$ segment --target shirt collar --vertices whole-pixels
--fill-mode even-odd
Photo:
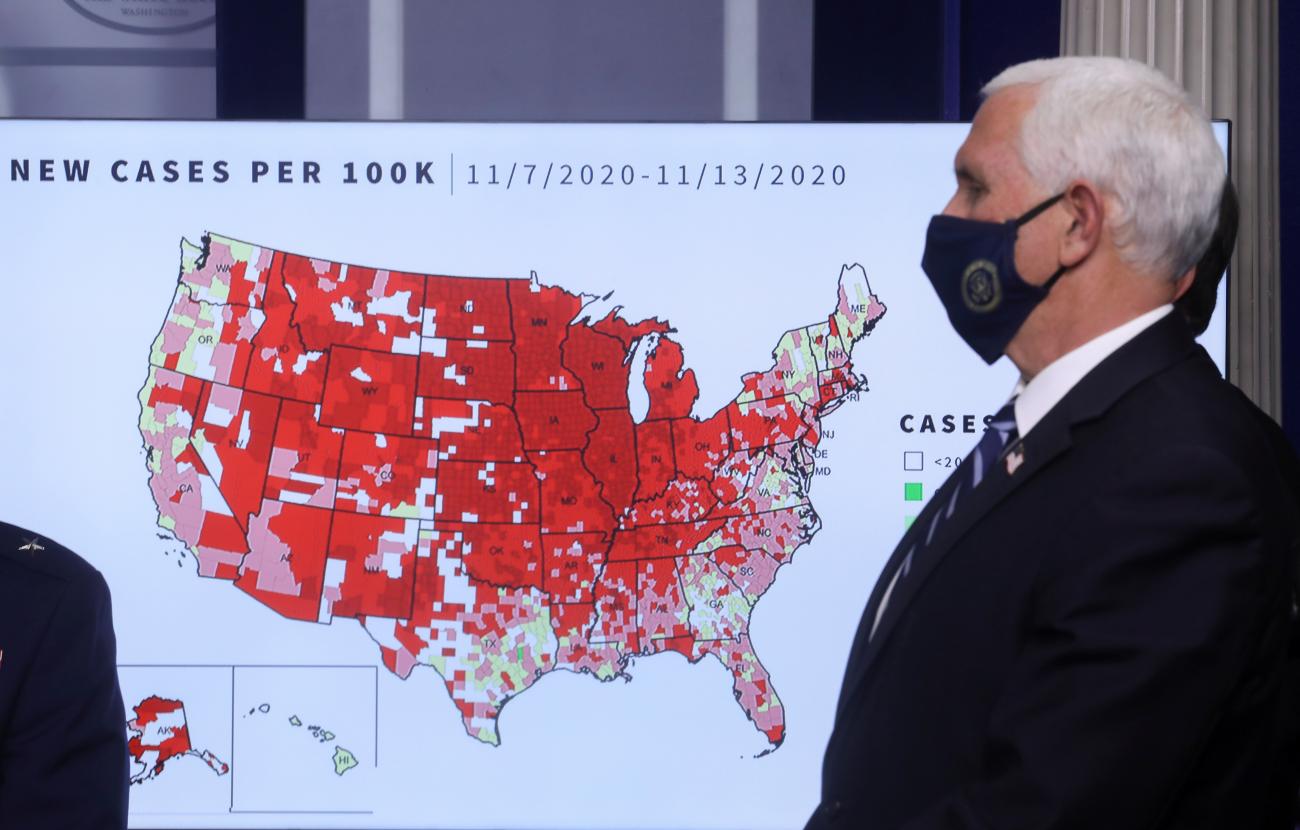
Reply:
[[[1019,436],[1023,437],[1083,378],[1106,358],[1143,331],[1163,318],[1174,309],[1172,304],[1166,304],[1143,314],[1099,336],[1055,360],[1027,382],[1022,379],[1016,384],[1014,409]]]

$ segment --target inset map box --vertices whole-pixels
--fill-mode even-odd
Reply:
[[[236,758],[233,768],[233,813],[368,813],[375,806],[370,801],[376,774],[377,671],[374,667],[324,666],[236,667],[234,691],[234,739]]]
[[[126,729],[131,763],[130,812],[132,817],[184,814],[195,816],[227,816],[230,805],[230,761],[232,754],[231,694],[232,669],[228,667],[169,665],[123,665],[117,670],[126,708]]]

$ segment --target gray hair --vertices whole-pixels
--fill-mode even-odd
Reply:
[[[1109,198],[1108,226],[1121,257],[1135,268],[1176,279],[1197,263],[1209,244],[1216,222],[1225,174],[1223,156],[1206,114],[1174,83],[1158,71],[1139,62],[1109,57],[1064,57],[1026,62],[1006,69],[982,88],[986,97],[1013,85],[1030,85],[1038,88],[1035,103],[1023,121],[1016,150],[1031,177],[1051,193],[1062,191],[1072,180],[1089,180]]]

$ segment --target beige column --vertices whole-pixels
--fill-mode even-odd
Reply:
[[[1140,60],[1160,69],[1187,89],[1212,117],[1231,120],[1232,177],[1241,199],[1241,226],[1230,275],[1228,377],[1272,417],[1281,420],[1278,188],[1277,17],[1279,0],[1062,0],[1061,47],[1062,55],[1114,55]]]

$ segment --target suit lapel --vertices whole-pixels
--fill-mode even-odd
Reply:
[[[909,552],[919,548],[925,537],[924,530],[928,528],[940,506],[946,508],[953,489],[961,479],[960,465],[934,494],[905,533],[880,572],[866,606],[849,652],[849,657],[846,666],[846,678],[841,690],[841,696],[837,711],[843,707],[847,692],[850,688],[849,675],[860,662],[860,658],[868,642],[877,611],[890,582]]]
[[[1143,380],[1199,350],[1181,316],[1175,311],[1145,330],[1095,367],[1038,423],[1024,440],[1013,443],[992,466],[977,489],[959,494],[959,503],[952,516],[942,521],[928,545],[921,545],[937,510],[946,509],[954,487],[960,480],[967,487],[969,476],[960,473],[971,460],[969,456],[931,500],[895,550],[876,585],[854,641],[837,710],[837,720],[858,688],[862,685],[908,605],[952,548],[990,511],[1071,447],[1071,427],[1102,416],[1118,399]],[[898,582],[873,637],[868,636],[887,583],[914,544],[917,548],[909,574]],[[1022,456],[1007,463],[1012,453]]]
[[[928,578],[960,539],[985,515],[1069,447],[1069,430],[1063,422],[1051,423],[1045,418],[1023,442],[1014,442],[989,469],[979,487],[960,494],[957,508],[951,516],[941,521],[929,545],[920,545],[934,516],[932,512],[923,531],[915,540],[918,546],[908,575],[898,582],[873,637],[868,642],[861,626],[855,644],[855,656],[846,675],[838,712],[846,706],[853,690],[866,678],[877,657],[912,600],[919,592]],[[969,488],[969,473],[963,475],[959,472],[950,479],[926,508],[946,509],[954,481],[961,480],[963,488]],[[1005,460],[1009,454],[1023,453],[1023,460],[1010,475]],[[868,632],[880,599],[873,593],[873,600],[863,626]],[[912,529],[920,526],[922,515]],[[962,467],[972,462],[968,456]],[[891,570],[881,578],[893,575]]]

